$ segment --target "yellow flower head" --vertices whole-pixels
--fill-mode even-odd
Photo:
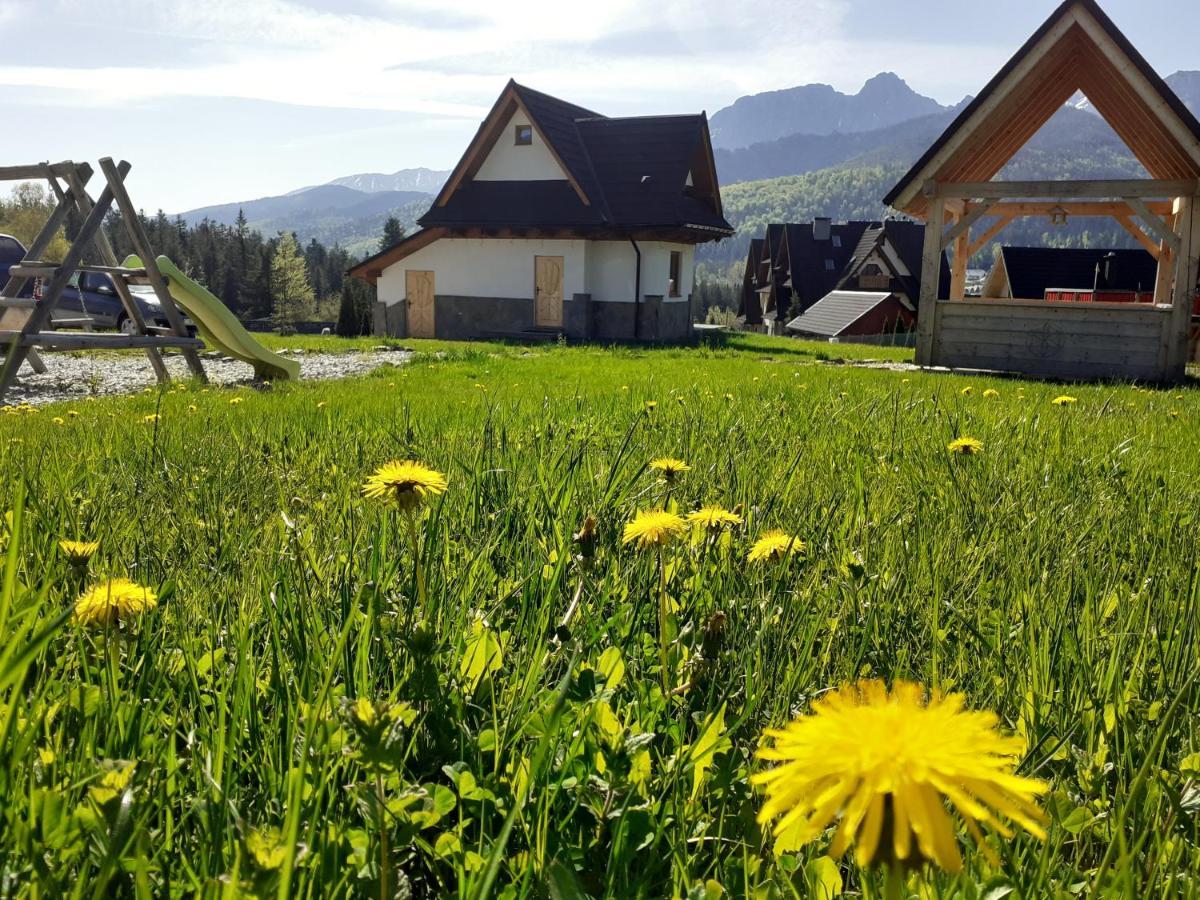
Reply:
[[[640,549],[649,549],[655,547],[665,547],[676,537],[686,531],[686,523],[679,515],[662,510],[646,510],[638,512],[634,519],[625,526],[623,536],[623,544],[636,543]]]
[[[152,424],[159,421],[161,417],[159,414],[148,414],[143,417],[143,422],[147,424]]]
[[[716,533],[728,528],[742,524],[742,517],[719,506],[709,505],[689,514],[686,519],[693,525],[703,529],[710,533]]]
[[[782,530],[771,530],[762,534],[755,542],[748,553],[747,559],[750,563],[779,561],[796,554],[803,554],[807,548],[804,542]]]
[[[61,426],[65,424],[65,419],[58,416],[54,416],[51,420],[53,424]]]
[[[363,487],[363,492],[366,497],[392,503],[405,512],[412,512],[432,497],[445,493],[448,485],[445,475],[413,460],[389,461],[369,477]]]
[[[133,620],[157,605],[157,595],[150,589],[124,578],[115,578],[93,584],[76,601],[73,618],[75,622],[85,625],[108,625],[120,620]]]
[[[1069,395],[1060,395],[1051,401],[1053,405],[1060,406],[1066,406],[1074,404],[1077,402],[1077,398]]]
[[[811,715],[801,716],[782,729],[767,731],[774,745],[760,749],[757,756],[780,764],[752,777],[752,782],[765,787],[767,798],[758,818],[762,824],[779,817],[773,832],[800,842],[814,841],[830,825],[840,819],[829,853],[839,857],[853,843],[859,865],[933,862],[949,872],[960,871],[961,862],[951,810],[957,812],[978,844],[982,839],[979,824],[989,826],[1006,838],[1013,837],[1002,816],[1043,840],[1045,817],[1034,800],[1049,789],[1045,782],[1013,774],[1025,747],[1021,739],[1000,734],[993,712],[965,710],[965,698],[958,694],[925,696],[922,686],[899,681],[890,693],[881,681],[867,681],[835,691],[814,702]]]
[[[230,406],[238,405],[242,403],[244,398],[240,397],[235,397],[228,400]]]
[[[67,540],[60,540],[57,546],[73,565],[81,565],[87,562],[99,548],[99,542]]]
[[[992,389],[986,389],[983,393],[984,398],[993,399],[999,398],[1000,394],[998,390]]]
[[[645,410],[648,412],[652,412],[656,409],[657,405],[657,401],[650,400],[645,402]]]
[[[983,443],[979,439],[969,436],[962,436],[951,441],[947,446],[947,451],[953,454],[966,455],[973,455],[983,452]]]
[[[649,464],[649,468],[660,473],[665,480],[672,481],[677,476],[692,469],[685,461],[677,458],[665,457],[653,459]]]
[[[960,389],[960,394],[963,396],[970,396],[973,392],[973,387],[969,386]]]

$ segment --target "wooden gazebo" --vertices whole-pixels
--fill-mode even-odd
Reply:
[[[1184,376],[1200,261],[1200,124],[1093,0],[1066,0],[962,113],[887,196],[884,203],[926,222],[917,360],[922,365],[1002,370],[1069,378],[1115,377],[1158,381],[1176,381]],[[1101,216],[1116,219],[1159,261],[1153,304],[1052,302],[1041,298],[1006,299],[964,298],[968,259],[1021,216]],[[1082,91],[1146,169],[1149,179],[1030,182],[992,181],[1002,168],[1076,91]],[[937,274],[942,253],[951,251],[950,299],[939,299]]]

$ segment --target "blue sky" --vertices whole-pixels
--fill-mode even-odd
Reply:
[[[443,0],[0,0],[0,114],[5,120],[3,158],[7,163],[111,155],[134,163],[129,185],[139,206],[175,210],[275,194],[356,172],[452,166],[508,76],[608,114],[714,111],[744,94],[819,81],[851,93],[877,71],[893,70],[919,91],[948,104],[978,90],[1057,5],[1053,0],[844,0],[592,0]],[[1200,45],[1178,36],[1200,34],[1200,4],[1194,0],[1155,0],[1151,16],[1144,0],[1101,0],[1106,10],[1162,74],[1200,67]]]

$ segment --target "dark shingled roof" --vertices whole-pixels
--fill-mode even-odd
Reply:
[[[689,228],[716,239],[734,232],[712,201],[689,190],[685,180],[698,158],[709,158],[707,120],[703,114],[693,115],[610,118],[512,82],[511,86],[571,176],[591,203],[585,205],[567,181],[463,182],[442,207],[436,205],[419,220],[422,226],[518,226],[590,228]]]
[[[829,293],[839,282],[861,239],[872,223],[862,221],[830,225],[830,239],[817,241],[813,233],[813,223],[789,224],[785,226],[791,285],[793,293],[792,313],[803,312]],[[829,269],[825,260],[833,260],[833,267]]]
[[[904,292],[915,306],[919,301],[920,285],[923,262],[924,223],[890,219],[881,223],[872,223],[864,232],[842,276],[836,286],[840,289],[856,278],[863,265],[885,238],[910,274],[906,277],[895,272]],[[942,254],[938,297],[945,297],[948,290],[951,274],[947,256]]]
[[[787,330],[828,337],[836,337],[852,324],[893,295],[889,292],[832,291],[786,325]]]
[[[1095,286],[1097,265],[1101,266],[1100,288],[1121,291],[1154,291],[1158,264],[1151,254],[1142,249],[1063,249],[1036,247],[1003,246],[1001,250],[1013,297],[1021,299],[1042,299],[1047,289],[1091,290]],[[1112,258],[1106,281],[1104,259],[1111,254]]]

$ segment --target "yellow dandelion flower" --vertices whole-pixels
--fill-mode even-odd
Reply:
[[[657,407],[657,401],[651,400],[645,402],[645,410],[648,412],[653,412]]]
[[[969,386],[960,389],[960,394],[963,396],[969,396],[973,394],[973,387]]]
[[[120,620],[132,620],[157,605],[157,595],[150,589],[124,578],[113,578],[93,585],[80,596],[75,604],[73,621],[85,625],[108,625]]]
[[[68,416],[73,418],[78,416],[81,414],[76,410],[68,410]]]
[[[195,412],[199,409],[198,408],[197,406],[193,404],[189,404],[188,409],[189,412]]]
[[[947,444],[947,451],[953,454],[968,455],[972,455],[977,454],[983,451],[983,442],[977,438],[969,436],[961,436]]]
[[[723,396],[724,400],[728,401],[732,401],[734,399],[734,395],[731,393],[725,393]]]
[[[754,543],[747,555],[747,561],[752,563],[780,561],[790,556],[805,553],[806,547],[803,541],[781,530],[771,530],[762,534]]]
[[[327,406],[327,401],[322,400],[317,402],[316,408],[320,409]]]
[[[662,457],[652,460],[649,464],[649,468],[660,473],[665,480],[670,481],[681,474],[690,471],[691,467],[684,461],[680,459],[671,457]]]
[[[383,500],[396,506],[406,512],[413,512],[430,498],[445,493],[448,486],[447,478],[441,473],[413,460],[387,462],[366,480],[362,491],[367,498]]]
[[[853,843],[858,864],[916,865],[929,860],[951,873],[962,869],[952,810],[962,818],[978,844],[982,841],[981,824],[1010,839],[1014,834],[1000,819],[1005,818],[1043,840],[1045,818],[1035,800],[1049,789],[1046,782],[1013,774],[1025,746],[1021,739],[1000,734],[997,717],[992,712],[967,710],[962,694],[926,696],[921,686],[899,681],[890,693],[881,681],[867,681],[832,692],[814,703],[811,714],[798,717],[783,729],[766,731],[774,745],[759,750],[757,756],[780,764],[751,778],[768,796],[758,816],[762,824],[778,818],[773,830],[776,837],[786,833],[793,841],[811,842],[838,820],[829,853],[839,857]]]
[[[90,541],[60,540],[58,544],[59,549],[73,565],[81,565],[87,562],[99,548],[99,542]]]
[[[983,397],[990,399],[995,399],[1000,397],[999,391],[995,389],[988,389],[983,392]]]
[[[234,397],[229,400],[229,405],[233,406],[238,405],[242,403],[244,398],[240,397]]]
[[[143,416],[143,422],[147,424],[152,424],[159,421],[162,417],[158,414],[150,414]]]
[[[665,547],[676,537],[686,531],[686,523],[679,515],[662,510],[639,511],[633,520],[625,525],[622,544],[636,543],[640,549],[648,549],[654,547]]]
[[[1178,410],[1169,410],[1167,414],[1169,418],[1179,418],[1180,414]]]
[[[1060,395],[1051,401],[1052,404],[1058,406],[1068,406],[1077,403],[1077,398],[1069,395]]]
[[[693,526],[701,528],[710,533],[717,533],[727,528],[734,527],[742,524],[743,520],[741,516],[716,505],[708,505],[688,514],[687,519]]]
[[[65,419],[58,416],[54,416],[51,420],[53,424],[58,425],[65,425]]]

